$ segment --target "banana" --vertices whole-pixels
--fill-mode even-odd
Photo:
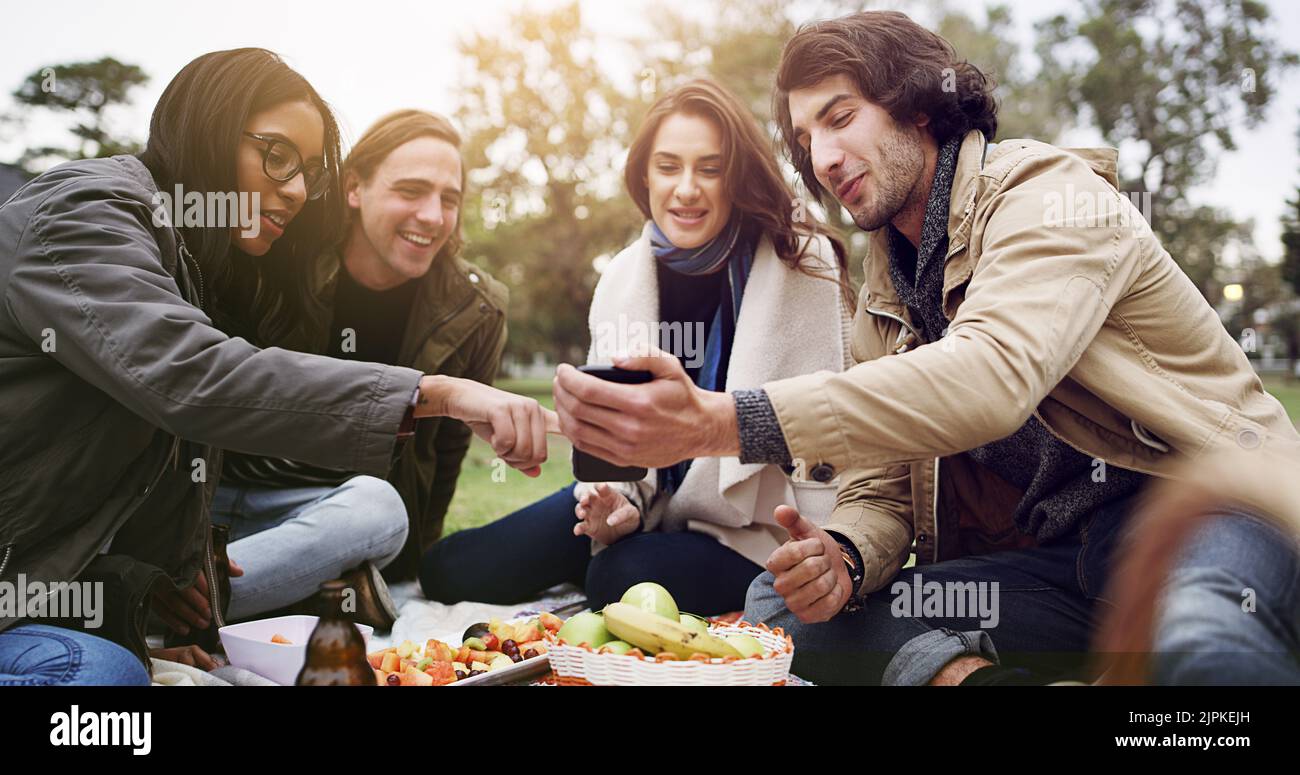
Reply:
[[[692,630],[680,623],[628,604],[619,602],[609,604],[604,610],[605,625],[610,633],[650,654],[669,652],[685,659],[699,652],[713,657],[742,657],[735,647],[718,637]]]

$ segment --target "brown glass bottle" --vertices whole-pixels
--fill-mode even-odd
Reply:
[[[296,680],[296,685],[357,685],[376,686],[374,672],[366,657],[364,640],[356,626],[345,618],[342,611],[345,583],[339,579],[321,584],[321,617],[309,638],[305,663]]]

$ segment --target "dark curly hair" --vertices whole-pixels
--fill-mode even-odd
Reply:
[[[922,113],[929,118],[928,130],[939,144],[976,129],[992,141],[997,129],[997,104],[993,95],[994,81],[969,62],[959,59],[948,41],[897,11],[869,11],[803,25],[784,47],[777,75],[774,109],[790,157],[808,189],[820,199],[825,192],[815,178],[808,152],[794,138],[788,100],[790,91],[811,86],[836,75],[847,75],[857,86],[862,96],[884,108],[898,122],[909,122]]]

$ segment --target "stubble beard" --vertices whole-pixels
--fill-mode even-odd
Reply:
[[[850,212],[856,225],[864,231],[873,231],[888,224],[917,198],[917,183],[924,169],[925,159],[920,140],[894,128],[883,140],[879,148],[879,165],[869,173],[874,190],[872,197]]]

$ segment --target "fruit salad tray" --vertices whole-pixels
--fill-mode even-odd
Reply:
[[[458,647],[432,638],[422,645],[408,640],[398,645],[367,654],[378,684],[392,686],[430,686],[516,683],[546,674],[548,670],[548,635],[561,629],[562,620],[553,614],[544,613],[539,616],[505,622],[498,620],[471,625],[465,632]]]

